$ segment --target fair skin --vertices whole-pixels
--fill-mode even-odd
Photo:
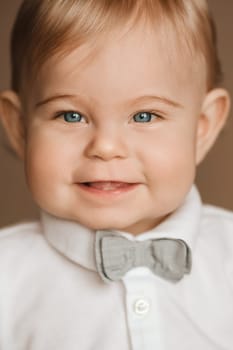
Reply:
[[[87,45],[76,49],[62,60],[58,61],[52,59],[46,63],[33,87],[26,109],[26,129],[22,128],[22,118],[23,110],[19,98],[11,91],[2,92],[1,98],[1,118],[13,146],[24,161],[28,184],[35,200],[42,209],[56,216],[78,222],[92,229],[114,229],[138,234],[149,230],[157,225],[182,204],[194,181],[196,167],[210,149],[226,120],[229,108],[229,97],[224,89],[216,89],[206,93],[204,67],[199,67],[199,75],[192,71],[185,58],[176,55],[172,64],[156,33],[150,31],[145,37],[145,29],[139,26],[117,40],[109,40],[93,59],[86,62],[80,59],[89,53]],[[145,96],[154,95],[155,98],[141,98]]]

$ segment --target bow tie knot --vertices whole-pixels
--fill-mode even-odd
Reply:
[[[183,277],[185,273],[189,273],[191,268],[191,253],[189,248],[183,240],[177,239],[163,238],[141,241],[132,241],[120,236],[115,235],[111,233],[103,231],[98,231],[96,234],[96,258],[97,268],[103,280],[108,281],[115,281],[121,279],[130,269],[142,266],[146,266],[156,275],[172,281],[178,281]]]

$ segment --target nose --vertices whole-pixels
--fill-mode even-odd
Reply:
[[[104,128],[95,128],[92,132],[92,134],[86,147],[86,156],[89,158],[93,158],[100,159],[106,161],[111,160],[115,158],[126,158],[128,152],[126,142],[126,138],[123,132],[116,127],[108,128]]]

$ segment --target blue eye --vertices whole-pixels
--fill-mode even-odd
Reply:
[[[139,112],[141,113],[137,113],[133,118],[134,121],[138,123],[148,123],[152,121],[152,119],[156,118],[156,115],[149,112]]]
[[[65,121],[69,123],[82,122],[83,118],[83,116],[77,112],[64,112],[62,115]]]

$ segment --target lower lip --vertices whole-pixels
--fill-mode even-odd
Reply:
[[[85,191],[85,192],[99,196],[118,196],[132,191],[138,187],[140,185],[136,183],[134,184],[128,184],[118,188],[111,190],[106,190],[98,189],[94,187],[85,185],[80,183],[78,183],[79,188]]]

